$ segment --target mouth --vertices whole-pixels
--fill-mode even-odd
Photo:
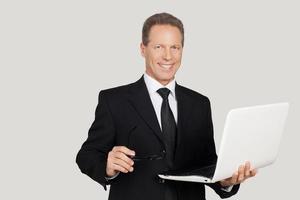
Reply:
[[[166,70],[170,70],[173,66],[174,64],[173,63],[171,64],[158,63],[159,66]]]

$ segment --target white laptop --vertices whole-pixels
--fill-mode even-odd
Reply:
[[[232,176],[234,172],[236,172],[239,166],[247,161],[250,161],[252,169],[257,168],[261,168],[271,164],[275,161],[278,153],[280,142],[288,112],[289,104],[287,103],[279,103],[273,104],[241,108],[234,109],[229,112],[226,119],[224,130],[219,150],[218,159],[216,164],[199,168],[178,171],[162,174],[158,174],[160,178],[172,180],[209,183],[216,182]]]

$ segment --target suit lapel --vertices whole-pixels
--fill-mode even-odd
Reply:
[[[130,94],[128,99],[131,104],[137,112],[146,123],[153,131],[161,142],[164,144],[164,140],[163,139],[162,134],[155,111],[150,98],[146,85],[144,81],[144,77],[142,76],[137,82],[133,83],[131,88],[130,89]]]
[[[176,142],[177,142],[175,154],[175,163],[180,162],[180,160],[178,160],[180,157],[179,153],[181,152],[182,153],[183,151],[181,149],[182,138],[184,133],[185,125],[186,120],[189,118],[189,113],[190,113],[192,108],[191,107],[192,103],[190,97],[185,93],[184,92],[184,88],[176,83],[175,92],[176,93],[177,107],[178,116],[177,123],[177,138]]]

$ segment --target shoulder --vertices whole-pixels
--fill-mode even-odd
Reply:
[[[198,92],[183,86],[179,85],[178,86],[177,88],[178,94],[176,93],[177,98],[178,96],[178,101],[180,101],[184,102],[184,105],[190,109],[200,113],[207,112],[211,112],[211,105],[210,101],[208,97]]]
[[[198,100],[202,101],[210,103],[209,102],[209,98],[206,96],[196,91],[191,89],[178,84],[177,83],[178,91],[179,91],[183,93],[193,99],[197,101],[200,101]]]
[[[134,84],[132,83],[124,85],[123,85],[111,88],[100,90],[99,95],[99,99],[100,97],[104,98],[113,99],[118,98],[116,99],[123,98],[121,97],[127,95],[129,88]]]

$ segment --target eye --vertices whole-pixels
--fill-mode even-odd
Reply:
[[[171,48],[175,50],[180,50],[180,47],[176,46],[172,46]]]
[[[160,49],[161,47],[161,45],[156,45],[155,44],[154,49]]]

